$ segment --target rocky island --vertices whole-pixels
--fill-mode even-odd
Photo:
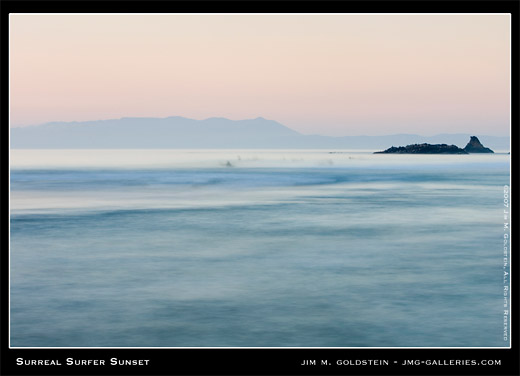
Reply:
[[[375,154],[386,154],[390,153],[401,154],[468,154],[468,152],[454,145],[440,144],[430,144],[424,143],[422,144],[416,144],[404,146],[396,147],[392,146],[391,148],[378,152],[373,153]]]
[[[494,153],[490,148],[485,148],[475,136],[471,136],[470,141],[463,150],[455,145],[439,144],[430,144],[426,143],[420,144],[414,144],[405,146],[395,147],[393,146],[383,151],[376,152],[373,154],[387,154],[391,153],[398,154],[458,154],[481,153]]]
[[[494,153],[494,151],[488,148],[484,147],[476,136],[472,136],[471,135],[470,140],[466,146],[465,146],[464,150],[469,153]]]

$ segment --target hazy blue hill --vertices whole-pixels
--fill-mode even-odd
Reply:
[[[446,134],[429,137],[410,134],[401,134],[382,136],[363,136],[333,137],[314,135],[303,135],[275,121],[261,118],[242,120],[232,120],[214,117],[203,120],[197,120],[176,116],[164,118],[127,118],[80,122],[54,122],[41,125],[11,129],[11,148],[48,148],[63,149],[86,148],[249,148],[313,148],[336,149],[385,149],[391,146],[398,146],[419,143],[441,143],[454,144],[463,147],[469,140],[470,134]],[[484,145],[496,150],[509,150],[509,138],[477,135]]]
[[[204,120],[196,120],[179,117],[170,117],[166,118],[123,118],[115,120],[104,120],[100,121],[48,123],[43,125],[11,129],[11,148],[195,148],[270,147],[280,147],[303,136],[276,122],[261,118],[246,120],[234,121],[222,118],[211,118]]]

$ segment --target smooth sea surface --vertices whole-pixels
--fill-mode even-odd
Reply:
[[[504,187],[510,183],[509,155],[375,155],[368,151],[284,150],[12,150],[10,177],[10,346],[19,347],[490,347],[510,346],[504,338]]]

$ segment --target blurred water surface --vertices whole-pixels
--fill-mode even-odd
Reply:
[[[120,151],[13,150],[11,159],[10,226],[10,302],[11,346],[30,347],[192,347],[430,347],[459,346],[484,347],[509,346],[503,339],[503,189],[509,182],[509,156],[499,154],[434,156],[374,155],[368,152],[214,150],[210,151]]]

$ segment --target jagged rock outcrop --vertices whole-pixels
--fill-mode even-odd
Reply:
[[[430,144],[425,143],[421,144],[416,144],[398,147],[392,147],[383,151],[373,153],[375,154],[382,153],[409,154],[468,154],[468,152],[454,145],[440,144]]]
[[[472,136],[471,135],[470,140],[466,146],[465,146],[464,150],[469,153],[495,153],[491,149],[484,147],[476,136]]]

